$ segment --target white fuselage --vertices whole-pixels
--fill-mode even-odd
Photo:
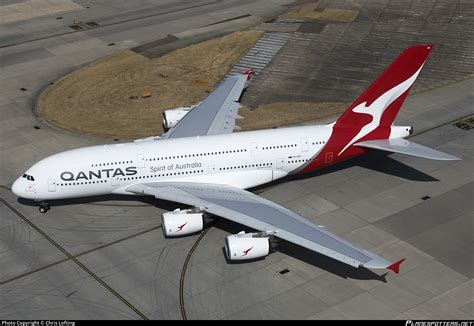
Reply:
[[[235,186],[244,189],[257,186],[283,177],[307,164],[324,146],[331,134],[333,127],[329,126],[308,126],[245,132],[229,134],[115,144],[88,147],[66,151],[46,158],[32,166],[25,174],[31,176],[34,181],[23,177],[18,178],[12,187],[13,192],[22,197],[37,200],[46,200],[110,194],[131,194],[125,189],[133,184],[149,182],[195,182],[225,184]]]

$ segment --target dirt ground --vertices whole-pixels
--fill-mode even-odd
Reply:
[[[103,138],[133,139],[162,134],[162,110],[195,104],[203,99],[258,39],[261,34],[258,30],[231,33],[226,36],[179,49],[159,58],[149,59],[129,50],[105,58],[72,73],[66,76],[45,90],[39,97],[37,104],[37,113],[48,122],[67,130]],[[236,122],[244,130],[254,130],[294,124],[300,122],[312,120],[342,112],[347,105],[342,103],[273,103],[258,107],[254,111],[242,106],[239,112],[245,119]],[[147,93],[151,93],[151,97],[143,97]]]
[[[321,11],[314,11],[319,7],[320,1],[314,1],[316,2],[304,5],[293,11],[291,11],[280,16],[281,18],[296,19],[307,18],[319,20],[326,20],[344,22],[350,22],[355,20],[359,14],[359,10],[337,9],[326,8]]]
[[[155,59],[148,59],[130,50],[126,50],[115,55],[107,57],[66,76],[45,90],[38,98],[37,107],[38,114],[47,121],[62,128],[75,132],[106,138],[129,139],[162,134],[162,110],[191,105],[202,100],[225,75],[230,69],[248,50],[258,39],[262,32],[258,31],[238,32],[180,49]],[[142,98],[145,92],[150,92],[152,97]]]

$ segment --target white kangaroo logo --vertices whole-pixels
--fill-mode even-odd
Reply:
[[[338,156],[342,154],[346,149],[358,140],[365,136],[374,130],[379,126],[381,118],[386,108],[388,107],[410,87],[413,83],[422,69],[423,65],[421,65],[417,72],[409,78],[403,82],[394,87],[383,94],[378,98],[370,105],[366,107],[366,102],[361,103],[352,109],[353,112],[365,114],[372,116],[372,121],[364,126],[354,138],[339,152]]]

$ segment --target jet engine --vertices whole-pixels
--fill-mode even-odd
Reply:
[[[169,130],[169,129],[174,127],[179,121],[185,117],[187,113],[195,107],[196,106],[192,106],[190,107],[181,107],[173,109],[165,110],[163,112],[163,127],[165,131]]]
[[[203,218],[203,210],[195,208],[183,210],[177,209],[171,212],[166,212],[162,214],[162,228],[164,233],[166,237],[173,237],[185,235],[201,231],[203,228],[204,221]]]
[[[263,257],[269,254],[270,247],[270,243],[269,238],[266,233],[246,233],[243,231],[237,234],[228,236],[226,238],[225,248],[227,257],[230,260],[246,260],[258,258]]]

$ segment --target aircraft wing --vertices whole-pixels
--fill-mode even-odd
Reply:
[[[237,113],[240,105],[238,102],[246,83],[247,75],[232,75],[226,79],[210,94],[198,105],[194,108],[181,120],[172,128],[165,133],[162,138],[175,138],[221,134],[230,133],[234,130],[235,120],[241,118]]]
[[[401,138],[395,139],[373,140],[360,142],[353,145],[357,146],[371,148],[381,150],[388,151],[410,155],[429,159],[438,160],[460,160],[460,158],[435,150]]]
[[[371,252],[361,249],[329,232],[323,227],[315,225],[301,216],[273,202],[241,189],[227,185],[189,182],[164,182],[160,183],[144,183],[128,187],[127,191],[137,194],[151,195],[160,199],[177,202],[201,208],[207,212],[222,217],[258,230],[275,232],[275,236],[330,257],[355,267],[364,266],[370,268],[389,268],[397,272],[400,262],[393,264]]]

